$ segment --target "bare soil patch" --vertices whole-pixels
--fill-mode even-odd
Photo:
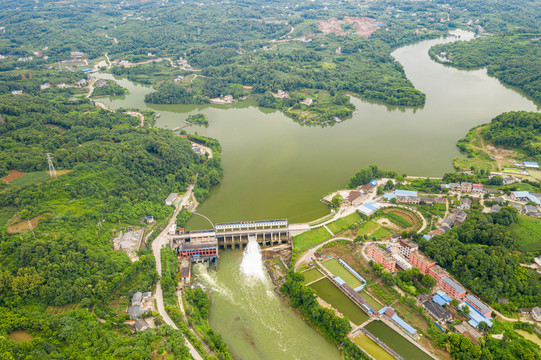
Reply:
[[[318,29],[324,33],[322,34],[328,34],[333,33],[337,35],[344,35],[354,32],[356,35],[368,38],[371,34],[380,27],[376,24],[376,20],[372,18],[364,17],[344,17],[344,20],[339,20],[336,18],[332,18],[327,20],[319,21],[318,24]],[[344,28],[343,25],[347,25],[351,24],[354,31]]]
[[[7,233],[9,234],[13,234],[20,233],[24,231],[29,230],[29,225],[28,220],[22,220],[24,221],[19,221],[15,223],[8,226]],[[48,215],[50,215],[50,213],[44,213],[29,220],[32,225],[33,228],[36,228],[39,224],[39,220],[44,217]],[[17,216],[12,220],[16,221],[18,220],[18,216]]]
[[[1,179],[9,183],[11,181],[28,174],[17,170],[9,170],[9,174]]]

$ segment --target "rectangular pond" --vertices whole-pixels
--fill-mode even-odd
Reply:
[[[374,358],[380,360],[394,360],[395,358],[386,351],[371,339],[364,333],[360,333],[353,338],[354,342],[359,345],[362,349]]]
[[[366,292],[365,291],[361,291],[360,290],[359,295],[363,298],[373,307],[378,311],[382,308],[383,308],[383,305],[379,303],[379,302]]]
[[[303,272],[301,273],[304,275],[305,281],[304,279],[304,284],[307,284],[319,279],[320,279],[324,276],[317,268],[313,268]]]
[[[431,360],[433,359],[407,339],[383,322],[375,320],[363,328],[365,329],[378,338],[397,353],[407,360]]]
[[[310,285],[310,287],[314,289],[319,297],[336,309],[345,316],[347,316],[351,322],[357,325],[361,324],[370,317],[362,310],[328,279],[324,278]]]
[[[332,260],[325,261],[322,265],[335,276],[339,277],[347,283],[350,287],[354,289],[364,284],[347,269],[336,259],[330,259]]]

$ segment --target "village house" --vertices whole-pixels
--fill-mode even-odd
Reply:
[[[436,262],[425,255],[420,251],[415,251],[411,253],[409,260],[411,264],[415,267],[419,268],[422,274],[427,274],[429,270],[430,267],[435,266]]]
[[[526,191],[513,191],[515,192],[511,192],[510,198],[513,200],[517,201],[532,202],[536,204],[537,206],[541,205],[541,200],[535,196]]]
[[[83,87],[87,85],[87,83],[86,79],[82,79],[78,81],[75,84],[80,87]]]
[[[304,105],[309,106],[313,103],[313,100],[310,98],[306,98],[306,99],[300,102],[300,103]]]
[[[172,193],[168,195],[168,196],[165,200],[165,205],[171,206],[173,203],[177,198],[178,197],[178,193]]]
[[[427,300],[422,304],[429,314],[439,321],[444,322],[450,321],[452,318],[450,312],[440,305],[431,300]]]
[[[458,206],[462,209],[467,210],[471,209],[472,203],[472,199],[468,198],[461,198],[460,202],[460,206]]]
[[[496,213],[501,211],[501,206],[496,204],[492,205],[492,206],[490,210],[491,213]]]
[[[466,218],[467,220],[468,215],[467,213],[463,211],[459,211],[456,215],[455,220],[453,224],[453,226],[458,226],[465,222]]]
[[[472,191],[473,193],[482,194],[484,192],[483,185],[481,184],[473,184],[472,187]]]
[[[541,322],[541,307],[534,307],[533,309],[532,307],[531,314],[532,318],[534,321]]]
[[[108,84],[106,80],[104,79],[100,79],[98,80],[94,83],[94,87],[97,88],[101,87],[108,86]]]
[[[44,90],[50,88],[51,86],[52,85],[48,82],[40,85],[40,90]]]
[[[473,188],[473,184],[469,182],[462,182],[461,185],[461,191],[464,192],[471,193]]]

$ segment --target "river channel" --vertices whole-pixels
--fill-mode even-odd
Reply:
[[[407,76],[417,88],[426,94],[426,105],[417,109],[392,107],[351,97],[356,109],[351,119],[327,128],[301,126],[278,112],[262,111],[249,102],[230,106],[208,105],[146,105],[142,98],[153,89],[122,79],[116,80],[131,93],[124,97],[99,100],[112,108],[131,108],[150,109],[161,113],[156,126],[171,129],[182,125],[188,115],[201,112],[208,115],[209,127],[191,127],[186,130],[219,139],[223,149],[222,158],[224,177],[222,183],[211,190],[209,198],[199,206],[198,211],[216,222],[280,218],[288,218],[290,222],[310,221],[326,214],[329,209],[318,201],[324,195],[347,184],[349,178],[358,170],[374,163],[382,168],[417,176],[439,176],[452,169],[452,159],[459,154],[454,144],[473,127],[487,122],[502,112],[516,110],[539,111],[538,107],[524,96],[487,75],[486,70],[463,71],[437,64],[428,57],[428,49],[433,45],[458,40],[451,38],[424,41],[395,50],[393,55],[403,66]],[[268,284],[246,288],[239,273],[242,251],[222,252],[218,273],[208,273],[208,286],[212,291],[211,326],[221,334],[239,359],[285,359],[304,358],[339,359],[336,349],[309,328],[290,310],[283,306]],[[191,229],[209,227],[200,217],[194,217],[188,225]],[[471,39],[472,33],[459,32],[462,41]],[[112,78],[107,73],[99,77]],[[301,353],[290,349],[303,349]]]

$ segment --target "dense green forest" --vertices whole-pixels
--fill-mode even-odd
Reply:
[[[159,86],[157,93],[148,95],[146,100],[155,103],[205,103],[210,98],[232,95],[237,99],[249,94],[257,99],[270,91],[284,90],[292,93],[292,99],[274,101],[262,100],[267,106],[281,110],[296,121],[309,124],[328,123],[337,118],[343,120],[351,115],[353,107],[349,100],[343,100],[345,91],[367,98],[393,105],[416,106],[424,104],[426,98],[406,77],[402,68],[389,54],[397,47],[444,34],[447,30],[464,27],[477,31],[535,31],[539,26],[535,19],[535,2],[464,1],[419,3],[391,0],[384,2],[369,2],[359,7],[335,0],[325,3],[293,4],[282,0],[271,3],[247,2],[222,3],[219,7],[194,1],[140,2],[113,4],[105,0],[79,1],[75,7],[68,2],[46,1],[37,4],[30,0],[17,2],[16,10],[11,0],[1,3],[0,25],[5,27],[0,45],[0,53],[6,57],[0,61],[3,70],[32,69],[55,66],[67,67],[75,60],[73,67],[85,66],[71,52],[84,52],[83,59],[102,59],[106,52],[111,59],[124,59],[133,63],[129,67],[113,66],[109,71],[148,84],[166,83],[181,75],[189,77],[189,81]],[[322,30],[322,22],[334,18],[345,21],[345,16],[358,17],[378,25],[361,36],[355,33],[355,25],[344,23],[330,30]],[[535,44],[512,43],[508,48],[524,58],[535,53]],[[320,90],[326,99],[318,99],[308,108],[300,103],[303,94]],[[521,87],[534,96],[535,83],[526,79],[513,78],[512,84]],[[178,57],[183,57],[192,67],[175,66]],[[168,61],[152,62],[157,56],[167,57]],[[0,78],[0,92],[11,91],[8,84],[3,88]],[[202,70],[196,80],[191,67]],[[472,46],[478,51],[483,47],[474,42]],[[253,87],[249,92],[243,86]]]
[[[160,329],[132,339],[125,330],[113,332],[110,325],[101,325],[86,310],[57,317],[42,315],[39,319],[28,320],[32,308],[50,305],[59,306],[74,303],[95,307],[98,316],[114,319],[117,328],[125,329],[122,319],[111,315],[106,304],[120,296],[130,297],[134,291],[148,291],[158,279],[152,253],[141,252],[139,260],[131,263],[125,253],[112,250],[113,231],[121,229],[123,225],[136,225],[143,216],[152,215],[159,222],[168,217],[172,209],[162,204],[169,192],[182,192],[199,175],[194,192],[202,200],[210,187],[221,180],[219,146],[214,145],[215,157],[209,160],[194,153],[188,141],[169,131],[139,126],[138,119],[119,112],[107,112],[88,103],[67,103],[26,95],[1,95],[0,110],[3,121],[0,125],[0,175],[5,176],[10,169],[36,174],[48,168],[45,153],[50,153],[59,176],[25,186],[7,185],[0,194],[0,205],[2,216],[0,226],[0,279],[0,302],[8,316],[21,316],[21,322],[1,329],[5,334],[14,329],[27,329],[38,334],[40,341],[19,349],[10,343],[16,353],[25,354],[46,352],[67,354],[88,348],[88,357],[99,348],[81,340],[89,328],[110,339],[103,353],[112,358],[125,356],[122,349],[135,346],[144,348],[138,358],[147,358],[157,339],[161,339],[168,330]],[[33,230],[14,234],[7,231],[12,215],[15,222],[41,217]],[[170,344],[167,339],[166,351],[183,356],[184,346]],[[71,331],[79,340],[71,340],[65,331]],[[59,329],[42,334],[42,327]]]
[[[93,97],[112,96],[118,96],[123,95],[127,93],[127,90],[121,86],[116,83],[115,81],[107,80],[107,85],[105,86],[98,87],[93,90],[92,95]]]
[[[467,42],[456,42],[437,45],[430,49],[430,54],[435,60],[461,68],[472,68],[487,67],[488,74],[500,79],[503,83],[517,87],[536,101],[541,103],[541,48],[538,32],[530,33],[527,29],[507,34],[483,37]]]
[[[527,155],[534,156],[541,154],[541,113],[519,111],[517,112],[510,112],[499,115],[492,120],[488,128],[484,130],[482,134],[484,138],[490,141],[495,145],[523,150]]]
[[[520,266],[519,257],[513,253],[517,245],[517,235],[508,227],[517,220],[516,210],[505,206],[500,213],[484,214],[473,212],[465,223],[440,236],[435,236],[431,241],[420,240],[420,247],[425,253],[443,267],[447,269],[466,287],[478,295],[497,309],[505,311],[518,311],[518,307],[533,307],[541,303],[541,280],[539,275],[529,269]],[[509,304],[499,305],[496,301],[496,297],[505,297],[509,299]]]

